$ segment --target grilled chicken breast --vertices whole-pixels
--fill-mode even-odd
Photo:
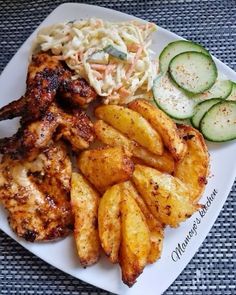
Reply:
[[[9,213],[9,222],[11,227],[18,236],[30,241],[45,241],[60,238],[65,236],[69,233],[73,226],[73,220],[70,203],[70,182],[72,170],[70,161],[65,146],[59,142],[58,143],[49,145],[34,161],[30,162],[24,160],[20,161],[13,160],[10,156],[4,156],[0,165],[0,202]]]

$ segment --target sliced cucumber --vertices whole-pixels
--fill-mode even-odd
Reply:
[[[194,99],[199,102],[217,97],[218,98],[224,99],[228,97],[232,92],[233,83],[229,80],[217,80],[213,86],[207,91],[201,94],[197,95],[194,96]],[[236,101],[236,96],[235,98]],[[235,94],[236,95],[236,91]]]
[[[153,92],[154,100],[158,107],[172,117],[176,119],[186,119],[192,117],[194,113],[195,102],[191,98],[187,97],[185,93],[171,81],[167,72],[167,74],[157,77],[154,82],[153,87]]]
[[[160,69],[161,72],[164,73],[168,70],[169,64],[172,59],[172,58],[181,53],[189,51],[194,51],[203,53],[207,55],[210,55],[208,51],[205,48],[198,44],[190,41],[183,40],[179,40],[170,43],[164,48],[159,57]]]
[[[216,104],[211,107],[206,113],[203,117],[200,123],[200,129],[205,138],[211,141],[217,142],[221,142],[236,139],[236,102],[232,101],[224,101]]]
[[[217,76],[217,69],[213,59],[209,56],[202,53],[196,52],[191,52],[187,52],[181,53],[172,59],[169,65],[169,72],[172,78],[179,87],[193,94],[201,93],[205,91],[211,87],[215,83]]]
[[[191,121],[192,125],[196,128],[199,128],[200,122],[205,113],[214,105],[222,100],[218,98],[212,98],[214,99],[207,100],[202,102],[195,107],[195,113],[193,117],[192,116]]]
[[[114,57],[122,60],[127,60],[127,53],[124,52],[118,49],[112,45],[109,45],[103,49],[105,52]]]
[[[232,89],[230,94],[227,98],[227,100],[229,100],[236,101],[236,83],[234,82],[232,82]]]

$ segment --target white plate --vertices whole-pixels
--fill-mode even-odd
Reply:
[[[165,233],[164,248],[161,259],[153,265],[147,266],[135,285],[130,289],[122,283],[120,274],[119,267],[110,264],[104,256],[99,263],[86,269],[81,268],[76,255],[74,240],[70,237],[58,242],[43,244],[36,243],[34,244],[26,242],[16,236],[11,230],[7,221],[6,214],[2,208],[0,208],[0,228],[24,247],[45,261],[63,271],[79,279],[112,292],[120,294],[140,294],[157,295],[163,293],[172,283],[182,271],[188,263],[202,243],[216,219],[229,193],[235,177],[236,171],[235,152],[236,146],[236,142],[232,142],[227,144],[209,144],[211,159],[211,176],[204,195],[201,200],[201,203],[209,205],[204,217],[197,213],[184,223],[177,229],[167,229]],[[36,30],[22,46],[6,67],[0,78],[0,104],[5,105],[10,101],[17,98],[24,93],[25,83],[29,53],[32,41],[36,35]],[[100,18],[111,21],[122,21],[135,19],[135,17],[112,10],[90,5],[68,3],[59,6],[46,18],[40,26],[44,26],[62,21],[94,17]],[[174,40],[182,38],[164,29],[159,28],[158,32],[154,33],[153,48],[158,55],[165,45]],[[17,128],[16,120],[1,122],[0,127],[0,137],[11,135]],[[219,60],[215,59],[218,69],[229,78],[236,81],[236,74]],[[190,231],[191,236],[184,247],[184,244]],[[179,258],[176,251],[176,247],[180,247]],[[208,198],[217,191],[212,201]]]

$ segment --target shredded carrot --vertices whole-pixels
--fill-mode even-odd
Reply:
[[[98,64],[90,64],[90,66],[93,70],[100,71],[105,71],[107,67],[106,65]]]
[[[140,57],[143,50],[143,46],[140,46],[139,49],[138,49],[133,61],[128,70],[126,74],[126,78],[129,79],[133,72],[136,64],[139,58]]]
[[[153,23],[148,23],[146,24],[138,25],[139,28],[145,30],[143,29],[148,29],[155,26],[155,24]]]
[[[105,75],[105,76],[110,74],[111,73],[116,69],[116,65],[114,64],[109,64],[106,68],[104,75]]]
[[[129,44],[127,47],[128,51],[133,52],[137,52],[140,47],[140,45],[136,43],[131,43],[133,44]]]

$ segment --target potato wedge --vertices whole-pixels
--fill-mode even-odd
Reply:
[[[96,191],[94,191],[90,185],[82,175],[78,173],[72,173],[71,188],[71,203],[72,209],[75,219],[74,231],[74,235],[76,243],[77,250],[80,262],[82,266],[88,266],[96,263],[99,257],[100,248],[100,244],[97,225],[97,216],[98,212],[99,196]]]
[[[184,125],[179,125],[178,129],[181,136],[186,142],[187,146],[187,153],[182,161],[178,162],[176,165],[176,169],[174,175],[180,179],[184,183],[189,187],[192,202],[197,202],[201,196],[204,190],[209,172],[209,156],[207,147],[203,137],[196,129],[190,126]]]
[[[150,252],[147,259],[148,263],[154,263],[158,259],[160,258],[163,246],[163,241],[164,237],[163,226],[152,214],[142,198],[138,193],[135,188],[133,184],[129,181],[122,183],[123,189],[127,191],[128,194],[134,198],[140,209],[145,217],[150,233],[150,237],[151,247]]]
[[[136,165],[135,170],[133,174],[132,181],[133,179],[136,188],[143,198],[145,202],[154,216],[164,224],[169,225],[172,227],[177,227],[179,223],[185,220],[191,216],[199,207],[198,205],[192,203],[190,198],[190,194],[188,188],[182,181],[177,178],[167,174],[162,173],[155,169],[140,165]]]
[[[141,114],[152,126],[161,136],[165,146],[166,146],[176,161],[181,160],[184,156],[186,152],[186,144],[179,135],[176,125],[173,120],[169,117],[161,110],[157,107],[153,106],[150,102],[143,100],[136,100],[129,103],[128,107],[133,110]]]
[[[145,218],[136,202],[133,198],[129,193],[124,192],[122,195],[121,210],[121,243],[119,260],[122,272],[122,278],[123,282],[129,286],[132,286],[135,282],[137,278],[142,272],[144,268],[147,263],[148,256],[150,252],[150,234]]]
[[[123,146],[128,153],[141,160],[140,163],[156,168],[161,171],[166,172],[172,174],[174,170],[175,163],[173,158],[168,151],[164,151],[162,155],[155,155],[139,145],[135,141],[131,140],[125,136],[119,131],[115,129],[111,126],[99,119],[94,125],[96,135],[99,140],[103,143],[112,146]]]
[[[160,156],[163,152],[163,145],[162,140],[159,134],[153,128],[146,119],[144,119],[141,115],[134,111],[129,109],[122,106],[112,105],[104,105],[98,107],[95,111],[96,117],[103,120],[130,138],[130,139],[134,140],[142,146],[146,148],[151,152]]]
[[[94,186],[99,192],[104,193],[108,187],[121,182],[128,180],[132,175],[134,169],[134,165],[130,158],[126,154],[125,150],[121,147],[107,147],[105,148],[96,149],[92,150],[88,150],[81,153],[77,160],[78,166],[82,173]]]
[[[102,247],[105,253],[109,259],[112,263],[118,263],[119,257],[119,250],[121,238],[121,220],[120,213],[121,191],[121,185],[117,184],[108,189],[102,197],[100,201],[98,213],[98,221],[99,235]]]
[[[94,128],[96,136],[98,140],[107,145],[112,146],[120,146],[124,147],[127,152],[131,154],[132,152],[133,147],[136,143],[128,138],[119,131],[115,129],[111,126],[106,123],[102,120],[99,120],[94,123]]]
[[[175,162],[173,158],[169,152],[165,150],[164,150],[163,154],[159,156],[152,153],[139,146],[134,146],[132,154],[133,152],[134,157],[140,159],[142,164],[155,168],[163,172],[167,172],[167,173],[171,174],[174,172],[175,168]]]

